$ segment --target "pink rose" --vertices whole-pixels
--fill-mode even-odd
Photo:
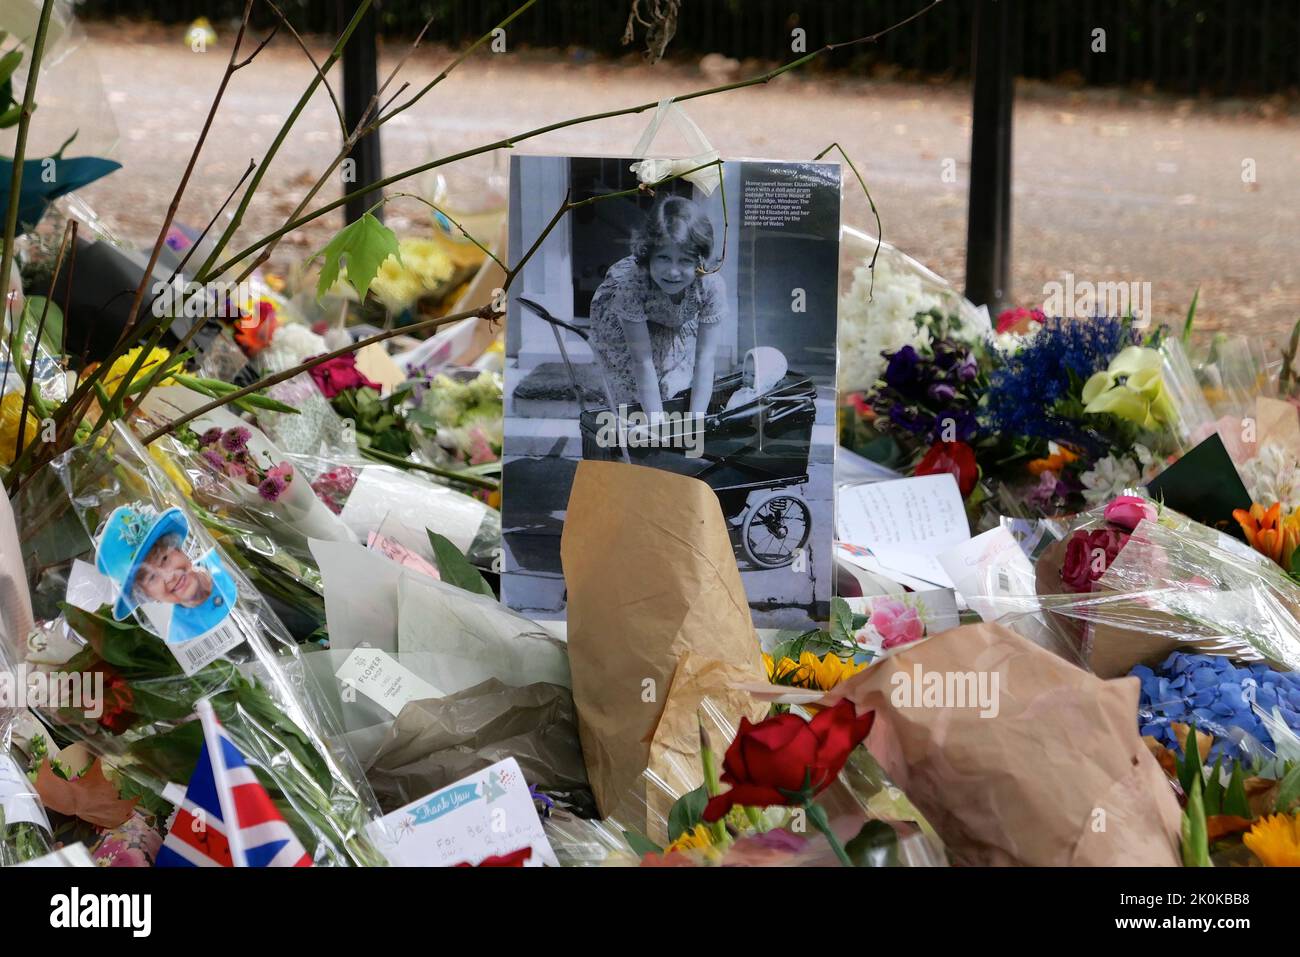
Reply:
[[[1157,509],[1140,496],[1122,495],[1115,498],[1104,507],[1104,519],[1132,533],[1141,520],[1155,521],[1157,517]]]
[[[889,649],[914,642],[924,637],[925,627],[917,609],[895,599],[877,600],[873,605],[869,621],[870,626],[883,638],[882,649]]]

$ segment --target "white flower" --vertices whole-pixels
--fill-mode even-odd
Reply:
[[[329,351],[324,339],[310,330],[307,326],[297,322],[280,324],[276,327],[271,343],[259,353],[257,360],[263,371],[269,374],[286,370],[298,365],[307,358]]]
[[[1094,463],[1093,469],[1083,472],[1080,477],[1084,487],[1083,496],[1090,505],[1097,505],[1108,501],[1116,496],[1124,493],[1125,489],[1138,484],[1140,476],[1137,462],[1128,456],[1117,457],[1113,455],[1109,455]]]
[[[1284,511],[1288,512],[1300,506],[1300,472],[1295,457],[1276,444],[1269,444],[1262,447],[1257,455],[1243,466],[1243,478],[1253,500],[1267,506],[1275,502],[1281,503]]]
[[[920,349],[928,347],[931,341],[929,330],[916,324],[915,316],[941,304],[939,297],[925,291],[918,275],[896,271],[883,257],[876,263],[874,289],[872,285],[872,269],[865,265],[855,268],[852,285],[839,302],[840,348],[839,388],[844,392],[870,389],[883,373],[886,364],[881,353],[894,351],[908,344]]]

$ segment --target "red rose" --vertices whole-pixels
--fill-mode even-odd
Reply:
[[[331,399],[346,389],[366,387],[381,391],[381,385],[370,380],[356,367],[356,359],[355,354],[349,353],[323,362],[309,370],[312,378],[326,399]]]
[[[1128,534],[1110,529],[1097,529],[1090,531],[1076,530],[1067,543],[1066,554],[1061,573],[1064,584],[1069,591],[1085,593],[1092,591],[1092,586],[1107,570],[1129,539]]]
[[[132,711],[133,703],[132,689],[126,679],[110,666],[101,662],[96,669],[102,675],[104,683],[103,688],[102,713],[97,720],[100,725],[114,734],[123,734],[136,723],[137,715]],[[92,678],[92,673],[86,673],[82,678]]]
[[[963,442],[944,442],[940,441],[932,445],[914,471],[917,476],[934,474],[951,473],[956,479],[963,498],[967,497],[974,488],[979,476],[979,470],[972,447]]]
[[[731,785],[729,790],[710,799],[703,814],[704,822],[718,821],[735,805],[762,807],[801,804],[830,785],[839,773],[851,753],[870,731],[874,718],[874,711],[858,718],[853,702],[842,700],[833,707],[822,710],[810,722],[790,713],[778,715],[753,725],[743,717],[738,733],[726,752],[721,780]]]
[[[459,862],[453,867],[524,867],[526,861],[530,859],[532,852],[532,847],[525,847],[508,854],[489,856],[475,865],[465,862]]]

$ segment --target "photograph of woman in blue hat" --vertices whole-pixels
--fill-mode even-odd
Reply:
[[[214,548],[198,559],[192,559],[185,548],[190,526],[183,511],[174,507],[159,514],[150,505],[121,506],[112,512],[100,537],[97,550],[97,568],[117,585],[119,595],[114,608],[114,618],[124,620],[141,606],[168,643],[179,644],[202,636],[219,627],[229,616],[238,596],[237,585]]]

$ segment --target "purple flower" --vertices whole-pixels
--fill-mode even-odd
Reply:
[[[271,502],[277,501],[287,488],[287,483],[277,475],[268,475],[257,487],[259,495],[265,500]]]
[[[221,444],[223,448],[232,453],[238,453],[245,450],[251,437],[251,430],[242,427],[228,429],[221,437]]]
[[[215,426],[205,431],[200,437],[199,442],[200,447],[206,447],[214,444],[222,437],[222,431],[220,427]]]
[[[951,402],[956,396],[957,392],[955,387],[949,384],[940,382],[929,385],[928,393],[931,399],[940,402]]]
[[[202,459],[214,470],[221,473],[225,473],[226,460],[220,453],[213,449],[209,448],[202,452]]]
[[[888,362],[884,377],[886,384],[893,389],[905,390],[918,380],[920,358],[915,349],[909,344],[891,354],[886,354]]]

